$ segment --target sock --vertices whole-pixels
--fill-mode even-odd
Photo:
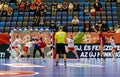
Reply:
[[[77,54],[75,55],[77,59],[79,59],[78,55]]]

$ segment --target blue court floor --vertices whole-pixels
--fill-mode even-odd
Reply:
[[[59,62],[59,67],[55,67],[55,60],[51,59],[45,59],[45,61],[42,61],[44,60],[38,58],[36,59],[32,59],[32,58],[27,60],[25,57],[24,59],[20,59],[20,61],[18,62],[13,59],[9,60],[11,59],[0,59],[0,73],[0,77],[15,77],[18,75],[14,76],[1,76],[2,72],[1,71],[29,71],[36,72],[36,74],[29,75],[25,75],[19,76],[17,77],[120,77],[120,61],[119,57],[114,63],[111,58],[107,58],[105,62],[102,62],[101,59],[89,58],[91,59],[80,59],[80,61],[78,61],[75,59],[67,59],[67,68],[64,67],[64,64],[62,58]]]

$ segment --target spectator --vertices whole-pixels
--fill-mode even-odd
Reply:
[[[3,6],[4,11],[8,11],[9,7],[7,2],[5,2]]]
[[[120,33],[120,25],[116,24],[114,28],[115,33]]]
[[[62,11],[62,3],[58,3],[57,7],[57,11]]]
[[[9,3],[17,3],[17,0],[10,0]]]
[[[3,10],[3,5],[0,0],[0,12],[4,11]]]
[[[74,6],[72,2],[70,2],[68,8],[68,12],[73,12],[73,10]]]
[[[85,30],[83,31],[87,32],[90,32],[90,28],[89,21],[85,21]]]
[[[95,10],[95,11],[99,11],[102,12],[102,4],[97,0],[96,1],[93,6]]]
[[[29,11],[30,4],[28,0],[26,3],[26,11]]]
[[[63,1],[62,6],[63,11],[67,11],[68,9],[68,5],[67,1]]]
[[[22,1],[19,7],[20,11],[24,11],[25,9],[25,3]]]
[[[8,16],[12,16],[13,12],[13,10],[10,6],[7,13]]]
[[[74,26],[78,26],[79,24],[79,20],[77,16],[74,16],[73,20],[72,21],[72,25]]]
[[[91,16],[96,16],[96,13],[94,8],[93,7],[90,11]]]
[[[39,22],[38,26],[43,27],[45,27],[44,19],[42,18],[40,18],[40,22]]]
[[[59,19],[56,24],[56,25],[58,31],[58,27],[61,26],[61,21]]]
[[[78,2],[74,2],[74,9],[72,10],[77,11],[79,10],[79,3]]]
[[[7,17],[7,11],[2,11],[2,12],[1,16],[6,17]]]
[[[38,6],[42,4],[42,1],[40,0],[36,0],[36,5],[38,5]]]
[[[51,20],[50,28],[51,30],[55,30],[56,28],[55,21],[53,20]]]
[[[84,15],[87,16],[89,16],[89,7],[85,7],[84,11]]]
[[[38,26],[39,20],[38,16],[35,16],[34,22],[34,26]]]
[[[107,24],[105,20],[104,22],[103,20],[101,28],[103,32],[107,32],[109,29]]]
[[[32,12],[36,11],[36,6],[34,2],[32,2],[30,6],[30,11],[34,11]]]

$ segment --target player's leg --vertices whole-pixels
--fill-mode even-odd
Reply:
[[[79,59],[78,55],[76,50],[75,49],[73,50],[72,51],[77,59]]]
[[[100,52],[101,57],[102,55],[103,60],[105,60],[105,55],[103,49],[104,48],[101,44],[100,46],[100,50],[99,48]]]
[[[37,49],[35,47],[33,53],[33,58],[35,58],[35,56]]]
[[[115,54],[116,49],[113,48],[111,52],[111,53],[113,60],[114,61],[115,61],[115,57],[116,59]]]
[[[41,48],[42,56],[43,59],[44,57],[44,50],[45,52],[44,48]]]

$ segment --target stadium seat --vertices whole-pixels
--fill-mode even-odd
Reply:
[[[12,21],[15,22],[17,22],[17,17],[13,17]]]
[[[72,26],[67,26],[67,32],[72,32]]]
[[[12,17],[7,17],[7,21],[11,22],[12,21]]]
[[[113,16],[113,21],[118,21],[118,16]]]
[[[62,12],[62,16],[67,16],[67,12]]]
[[[86,21],[90,20],[90,17],[89,16],[85,16],[84,20]]]
[[[35,12],[29,12],[30,16],[34,16]]]
[[[102,5],[102,7],[105,7],[105,2],[100,2]]]
[[[84,14],[84,13],[79,11],[79,16],[83,16]]]
[[[84,21],[80,21],[82,22],[79,22],[79,26],[84,26]]]
[[[62,26],[66,26],[67,24],[67,22],[66,21],[62,21]]]
[[[13,15],[15,17],[19,16],[18,15],[18,12],[14,12]]]
[[[16,7],[15,3],[9,3],[9,5],[11,8],[15,8]]]
[[[84,21],[84,17],[83,16],[79,16],[79,19],[80,21]]]
[[[95,21],[91,21],[90,23],[91,27],[93,25],[95,25]]]
[[[0,22],[0,27],[4,27],[5,26],[5,22]]]
[[[6,17],[2,17],[1,20],[2,22],[6,22]]]
[[[61,21],[61,16],[57,16],[56,19],[57,21]]]
[[[14,27],[16,27],[16,22],[11,22],[11,26]]]
[[[84,2],[84,7],[89,7],[90,3],[88,2]]]
[[[28,26],[28,22],[23,22],[23,27],[27,27]]]
[[[115,12],[117,12],[117,7],[112,7],[112,11]]]
[[[73,26],[73,32],[78,32],[79,30],[78,26]]]
[[[34,23],[32,22],[28,22],[28,26],[33,26]]]
[[[9,27],[11,26],[11,22],[6,22],[6,26]]]
[[[109,27],[113,27],[113,25],[112,21],[108,21],[108,25]]]
[[[117,16],[117,12],[112,12],[112,16]]]
[[[72,21],[73,17],[72,16],[68,16],[68,21]]]
[[[4,27],[0,27],[0,33],[3,33],[4,31]]]
[[[22,25],[23,27],[22,22],[17,22],[17,27],[22,27]]]
[[[102,20],[101,19],[101,17],[100,16],[96,16],[96,21]]]
[[[23,17],[18,17],[18,22],[23,22]]]
[[[67,21],[67,16],[63,16],[65,17],[62,17],[62,21]]]
[[[25,16],[29,16],[29,12],[24,12],[24,16],[27,17]]]
[[[50,21],[51,20],[49,16],[47,17],[45,17],[45,21]]]
[[[79,31],[82,32],[84,31],[84,26],[79,26]]]
[[[107,16],[111,16],[113,14],[111,12],[107,12]]]
[[[28,21],[28,17],[24,17],[24,22],[27,22]]]

